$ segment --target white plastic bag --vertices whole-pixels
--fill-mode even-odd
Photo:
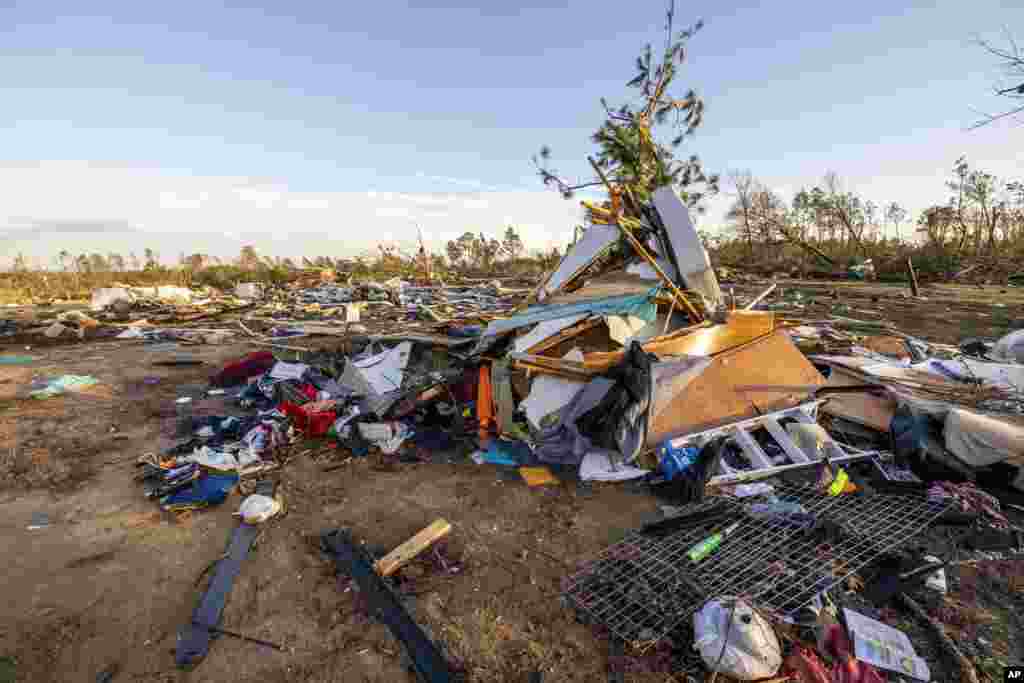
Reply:
[[[261,524],[276,515],[280,511],[281,507],[280,503],[273,498],[259,494],[254,494],[247,497],[241,504],[239,509],[239,513],[245,523],[252,524]]]
[[[776,674],[782,663],[781,647],[772,626],[746,603],[736,598],[723,597],[709,602],[694,616],[695,639],[694,646],[710,670],[720,672],[741,680],[747,681],[770,677]]]

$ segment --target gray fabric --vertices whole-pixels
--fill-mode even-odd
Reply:
[[[1009,460],[1011,464],[1024,464],[1024,427],[962,409],[957,408],[950,411],[946,418],[944,429],[945,445],[957,458],[973,467],[983,467]]]
[[[567,405],[560,410],[557,424],[540,429],[536,437],[535,454],[540,461],[563,464],[579,464],[588,452],[607,452],[606,449],[595,448],[589,439],[579,432],[575,423],[581,416],[598,405],[615,384],[613,380],[601,377],[597,377],[588,382]]]

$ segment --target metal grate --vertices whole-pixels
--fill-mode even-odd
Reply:
[[[825,538],[822,533],[786,520],[755,519],[743,511],[755,498],[711,497],[699,504],[684,507],[679,515],[696,518],[666,532],[636,531],[620,542],[608,548],[565,582],[564,597],[585,622],[601,625],[642,651],[652,646],[700,609],[708,599],[726,596],[741,596],[759,607],[783,614],[791,613],[887,551],[916,535],[946,509],[946,504],[929,502],[924,497],[887,494],[828,496],[816,491],[813,486],[774,485],[776,497],[800,503],[820,522],[826,520],[841,529],[839,537]],[[737,522],[740,526],[725,538],[718,550],[696,564],[686,554],[695,544]]]

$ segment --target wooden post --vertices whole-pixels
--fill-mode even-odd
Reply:
[[[915,298],[919,296],[919,287],[915,271],[910,257],[907,257],[906,265],[912,294]]]

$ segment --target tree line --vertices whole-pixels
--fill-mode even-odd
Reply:
[[[1002,263],[1008,273],[1020,268],[1024,259],[1024,180],[997,177],[961,158],[955,162],[945,183],[946,199],[926,207],[913,216],[897,201],[879,204],[845,188],[838,174],[828,172],[819,184],[799,189],[788,201],[747,171],[729,173],[733,197],[722,232],[704,235],[708,245],[719,258],[739,262],[755,256],[763,264],[796,265],[811,269],[844,267],[869,258],[884,262],[915,258],[926,272],[947,270],[972,262]]]

